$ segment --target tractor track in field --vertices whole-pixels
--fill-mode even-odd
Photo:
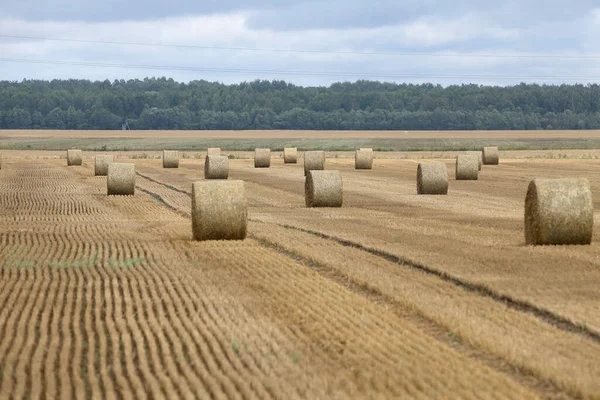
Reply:
[[[308,258],[296,252],[288,250],[275,242],[248,233],[248,238],[255,240],[259,245],[300,263],[316,272],[323,277],[376,304],[384,306],[398,316],[407,320],[421,331],[438,341],[450,347],[472,359],[482,363],[533,391],[548,399],[570,399],[579,397],[560,388],[550,381],[540,378],[529,371],[507,363],[499,356],[460,340],[457,340],[450,330],[415,310],[410,309],[389,296],[385,295],[375,287],[368,284],[361,284],[340,272],[326,265]],[[364,246],[349,241],[283,224],[274,224],[288,229],[292,229],[305,233],[310,233],[319,238],[332,241],[377,256],[395,264],[403,265],[403,260],[397,260],[374,253]],[[158,194],[146,189],[140,188],[141,191],[147,194],[160,204],[171,210],[190,218],[192,213],[183,211],[171,205]],[[166,188],[191,197],[191,193],[165,184],[155,179],[149,179],[139,173],[140,176]],[[484,296],[484,294],[473,290],[468,291]],[[456,285],[463,289],[468,290],[466,286]],[[254,222],[263,222],[257,220],[249,219]],[[435,276],[442,278],[441,274]]]
[[[309,234],[322,239],[332,241],[343,246],[354,248],[385,260],[396,265],[417,270],[449,283],[464,290],[492,300],[519,312],[532,315],[541,321],[563,331],[581,336],[596,343],[600,343],[600,333],[591,330],[585,326],[573,322],[557,314],[524,301],[517,300],[509,296],[497,293],[483,285],[471,283],[434,268],[429,267],[424,264],[412,261],[384,251],[369,247],[353,241],[316,231],[285,224],[271,223],[284,228],[290,229]],[[174,187],[157,180],[138,173],[138,175],[166,188],[191,197],[191,193]],[[152,197],[156,199],[160,198],[160,203],[171,209],[175,209],[157,194],[153,194]],[[250,218],[248,219],[253,222],[265,222]],[[189,218],[191,214],[187,212],[185,216]],[[183,211],[176,209],[179,213]]]

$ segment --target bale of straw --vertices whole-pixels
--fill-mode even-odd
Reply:
[[[479,171],[478,162],[478,158],[473,155],[458,155],[456,161],[456,180],[477,180]]]
[[[315,170],[325,170],[325,155],[324,151],[308,151],[304,153],[304,173],[306,177],[308,171]]]
[[[255,156],[254,160],[255,168],[270,168],[271,150],[267,148],[256,148],[255,151]]]
[[[309,170],[305,179],[305,201],[307,207],[341,207],[343,200],[343,184],[340,172],[336,170]]]
[[[205,160],[204,171],[204,175],[205,179],[228,179],[229,169],[229,160],[227,156],[213,155],[207,155]]]
[[[2,167],[2,153],[0,153],[0,170]]]
[[[107,195],[134,195],[135,189],[135,164],[131,163],[108,163],[107,184]]]
[[[234,181],[214,180],[212,181],[201,181],[193,183],[192,188],[192,227],[194,240],[242,240],[246,237],[247,225],[247,203],[244,182],[235,180]]]
[[[419,163],[417,170],[417,193],[425,195],[447,195],[449,183],[448,178],[448,174],[446,166],[443,162],[431,162],[427,163]]]
[[[483,164],[486,165],[498,165],[499,163],[499,152],[498,147],[484,147],[482,151]]]
[[[479,164],[478,167],[479,171],[481,171],[483,163],[483,152],[481,151],[468,151],[464,154],[472,155],[476,156],[478,159]]]
[[[284,148],[284,163],[286,164],[290,163],[292,164],[296,164],[297,162],[297,148]]]
[[[69,149],[68,151],[67,149],[67,165],[70,166],[81,166],[82,164],[82,150],[73,149]]]
[[[372,149],[368,148],[362,148],[355,151],[355,169],[372,169],[374,154]]]
[[[207,155],[221,155],[221,149],[219,148],[208,148],[207,151]]]
[[[583,178],[572,178],[570,179],[535,179],[530,182],[525,201],[525,212],[524,216],[526,244],[536,245],[591,244],[593,229],[593,204],[589,181]]]
[[[178,168],[179,166],[179,158],[178,151],[176,150],[163,150],[163,168]]]
[[[108,164],[114,162],[114,156],[112,155],[96,155],[95,158],[95,176],[107,176],[108,172]]]

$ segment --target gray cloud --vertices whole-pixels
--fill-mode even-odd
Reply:
[[[54,0],[51,7],[48,0],[28,0],[14,1],[0,0],[3,4],[0,8],[0,35],[76,38],[81,40],[127,42],[152,42],[206,46],[293,49],[318,49],[335,52],[356,51],[435,53],[473,53],[496,54],[533,53],[557,54],[600,53],[600,46],[596,39],[600,34],[600,9],[595,1],[580,0],[565,8],[562,0],[506,1],[489,5],[477,0],[449,1],[435,0],[374,0],[370,2],[355,0],[306,1],[294,0],[278,1],[276,5],[258,0],[228,0],[201,2],[183,1],[131,0],[126,3],[115,1]],[[233,82],[256,79],[284,79],[298,84],[313,85],[363,78],[415,82],[430,81],[445,84],[467,82],[502,84],[518,83],[527,76],[559,75],[564,76],[600,75],[597,60],[502,58],[376,56],[166,48],[9,39],[0,39],[0,58],[64,60],[119,64],[185,66],[224,69],[335,72],[361,72],[364,76],[275,74],[267,72],[249,72],[245,73],[72,66],[0,62],[0,80],[68,78],[109,79],[155,76],[168,76],[183,81],[203,79]],[[498,79],[494,75],[512,75],[515,79]],[[480,75],[493,76],[485,79],[472,78]],[[542,82],[542,77],[528,80]]]

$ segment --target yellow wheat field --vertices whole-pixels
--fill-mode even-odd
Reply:
[[[344,207],[337,209],[305,208],[303,163],[288,165],[275,156],[269,169],[255,169],[251,159],[231,159],[229,179],[245,180],[249,207],[248,239],[238,242],[195,242],[191,240],[191,183],[203,177],[204,159],[181,159],[179,169],[163,169],[161,159],[126,159],[122,152],[119,161],[136,163],[136,194],[132,197],[106,197],[106,177],[95,177],[93,158],[85,154],[83,167],[66,167],[66,162],[47,153],[20,155],[5,152],[0,178],[0,397],[29,398],[179,398],[594,398],[600,396],[600,249],[596,238],[590,246],[524,247],[523,204],[526,187],[532,177],[588,177],[597,207],[600,200],[600,160],[569,160],[501,159],[500,166],[484,166],[477,181],[455,181],[453,163],[446,159],[450,182],[448,196],[417,196],[416,189],[417,160],[376,159],[372,170],[355,171],[353,159],[328,159],[327,169],[340,169],[344,184]]]

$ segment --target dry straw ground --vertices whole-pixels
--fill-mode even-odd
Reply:
[[[447,398],[594,398],[600,394],[600,292],[600,246],[524,247],[523,216],[526,189],[531,178],[588,177],[597,209],[600,201],[600,162],[592,160],[503,160],[499,166],[484,166],[477,182],[455,181],[453,159],[444,160],[451,180],[448,196],[418,196],[414,187],[418,160],[376,160],[372,172],[355,173],[353,159],[330,159],[328,168],[340,170],[344,181],[344,208],[334,209],[305,209],[303,165],[284,165],[283,159],[273,159],[270,171],[255,169],[252,160],[230,160],[230,179],[244,180],[248,197],[249,238],[240,242],[191,242],[191,183],[202,175],[203,159],[182,159],[178,170],[163,170],[160,159],[134,160],[138,173],[136,197],[105,197],[105,178],[94,177],[93,165],[67,169],[63,160],[14,158],[10,151],[0,172],[0,333],[0,392],[15,397],[109,397],[118,388],[125,395],[270,398]]]

